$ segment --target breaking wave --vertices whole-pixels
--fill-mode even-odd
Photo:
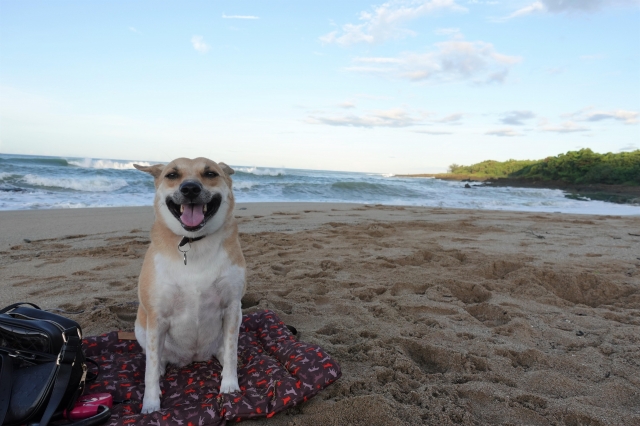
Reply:
[[[85,168],[100,169],[118,169],[116,170],[134,169],[134,163],[142,166],[148,166],[152,165],[148,162],[136,161],[124,161],[112,160],[96,159],[86,158],[81,160],[68,160],[68,164],[74,166]]]
[[[124,179],[118,178],[114,179],[97,177],[92,177],[86,178],[80,177],[70,178],[64,177],[54,178],[38,176],[38,175],[29,174],[22,177],[21,181],[32,186],[50,188],[61,188],[87,192],[112,192],[129,185]]]
[[[285,176],[286,172],[282,169],[261,168],[257,167],[238,167],[234,168],[235,173],[239,173],[250,174],[260,176]]]

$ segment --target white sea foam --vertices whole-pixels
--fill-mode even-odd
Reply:
[[[366,173],[367,176],[383,177],[384,178],[394,177],[396,175],[392,173]]]
[[[98,177],[94,177],[86,178],[82,177],[68,178],[64,177],[58,178],[44,177],[27,173],[21,180],[25,183],[35,186],[71,189],[79,191],[92,192],[110,192],[115,191],[128,185],[124,179],[114,179]]]
[[[68,163],[71,165],[84,168],[103,169],[116,169],[121,170],[130,169],[134,169],[134,163],[143,166],[148,166],[152,165],[148,162],[136,161],[122,161],[114,160],[94,159],[86,158],[82,160],[68,160]]]
[[[282,176],[286,175],[285,170],[281,169],[260,168],[258,167],[237,167],[233,170],[239,172],[261,176]]]
[[[0,173],[0,180],[4,180],[4,179],[9,177],[13,175],[11,173],[1,172]]]
[[[254,182],[234,182],[233,185],[233,189],[236,190],[240,190],[247,189],[247,190],[253,187],[256,183]]]

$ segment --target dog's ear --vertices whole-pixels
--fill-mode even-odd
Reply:
[[[139,170],[150,174],[155,178],[158,178],[162,172],[163,168],[164,170],[165,165],[161,164],[157,164],[152,166],[142,166],[137,164],[133,164],[134,167]]]
[[[218,164],[223,171],[229,176],[235,173],[235,171],[229,166],[225,163],[223,162],[219,162]]]

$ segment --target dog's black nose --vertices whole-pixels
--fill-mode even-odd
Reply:
[[[199,183],[191,181],[186,181],[181,184],[179,190],[185,197],[189,199],[193,199],[197,197],[200,193],[202,189],[201,185]]]

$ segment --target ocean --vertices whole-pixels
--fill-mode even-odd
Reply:
[[[325,171],[245,166],[232,166],[236,173],[232,176],[236,202],[336,202],[473,209],[611,215],[640,215],[640,206],[622,205],[598,201],[569,199],[563,191],[550,189],[473,187],[465,190],[463,183],[426,178],[401,178],[386,174]],[[12,210],[136,206],[152,205],[154,193],[153,178],[149,175],[134,169],[133,164],[150,165],[154,162],[121,160],[0,154],[0,210]]]

